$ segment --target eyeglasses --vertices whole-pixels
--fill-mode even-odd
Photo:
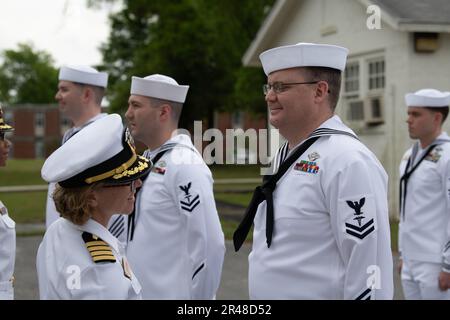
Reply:
[[[263,87],[263,92],[266,96],[272,88],[276,94],[277,94],[281,93],[286,90],[289,86],[295,85],[306,84],[315,84],[319,82],[320,81],[311,81],[307,82],[302,82],[290,83],[276,82],[272,84],[264,84]]]
[[[127,183],[119,184],[107,184],[103,186],[109,188],[115,187],[130,186],[130,189],[133,194],[136,190],[136,180],[134,180],[132,181]]]

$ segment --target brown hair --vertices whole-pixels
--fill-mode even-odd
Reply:
[[[106,90],[105,88],[98,86],[92,85],[76,82],[73,83],[77,85],[82,89],[85,88],[89,88],[92,90],[94,98],[94,102],[99,106],[101,106],[101,103],[104,96],[105,96]]]
[[[449,111],[449,107],[428,107],[429,110],[435,112],[441,113],[442,115],[442,119],[441,124],[445,121],[448,115]]]
[[[334,112],[338,102],[341,84],[341,71],[333,68],[323,67],[304,67],[300,69],[305,71],[306,75],[310,78],[308,81],[327,81],[329,88],[329,101],[331,110]]]
[[[99,187],[100,183],[96,183],[90,186],[74,188],[64,188],[57,184],[54,192],[53,193],[53,198],[57,211],[65,218],[77,225],[82,225],[88,221],[91,216],[92,208],[89,201],[91,192]]]
[[[176,102],[157,98],[149,97],[151,105],[152,106],[156,107],[161,105],[166,104],[170,106],[172,111],[172,120],[177,124],[178,124],[182,110],[183,104],[181,103]]]

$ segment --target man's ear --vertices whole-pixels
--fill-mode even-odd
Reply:
[[[325,99],[329,90],[329,86],[327,82],[325,81],[319,81],[317,84],[317,86],[315,92],[315,99],[322,101]]]
[[[443,117],[442,113],[435,111],[433,115],[433,119],[436,124],[440,126],[441,126]]]
[[[83,89],[82,95],[82,99],[84,103],[86,103],[91,100],[94,94],[93,90],[89,87],[85,86]]]
[[[170,105],[166,104],[162,104],[160,107],[160,118],[162,121],[166,121],[171,118],[171,116],[172,110]]]

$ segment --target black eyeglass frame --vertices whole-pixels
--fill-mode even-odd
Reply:
[[[130,186],[131,192],[135,192],[137,188],[136,187],[136,180],[134,180],[124,183],[106,184],[105,184],[102,186],[108,188],[119,187],[126,186]]]
[[[275,94],[279,94],[285,91],[285,87],[288,87],[293,85],[310,84],[315,84],[325,80],[317,80],[317,81],[297,82],[290,83],[276,82],[272,84],[264,84],[263,87],[263,91],[264,95],[267,95],[272,88]],[[328,93],[330,93],[330,90],[328,90]]]

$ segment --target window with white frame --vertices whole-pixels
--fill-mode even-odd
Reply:
[[[364,119],[364,102],[361,100],[352,100],[354,101],[349,101],[348,105],[347,114],[347,119],[351,121],[363,121]]]
[[[359,90],[359,83],[360,79],[359,70],[359,64],[358,62],[354,62],[347,65],[347,66],[344,73],[344,89],[345,93],[347,96],[352,95],[356,95],[357,97]]]
[[[385,86],[385,65],[384,58],[379,58],[375,60],[368,61],[368,89],[371,90],[383,89]]]
[[[35,135],[38,136],[43,136],[45,131],[45,113],[42,111],[36,111],[34,115],[34,121]]]
[[[348,61],[344,74],[343,81],[344,85],[343,92],[343,100],[345,107],[345,115],[348,121],[368,125],[376,125],[384,122],[383,115],[383,99],[385,84],[385,61],[383,53],[372,54],[356,57]]]
[[[45,151],[44,146],[45,148],[44,142],[42,138],[37,138],[35,141],[35,157],[38,158],[45,158]]]

